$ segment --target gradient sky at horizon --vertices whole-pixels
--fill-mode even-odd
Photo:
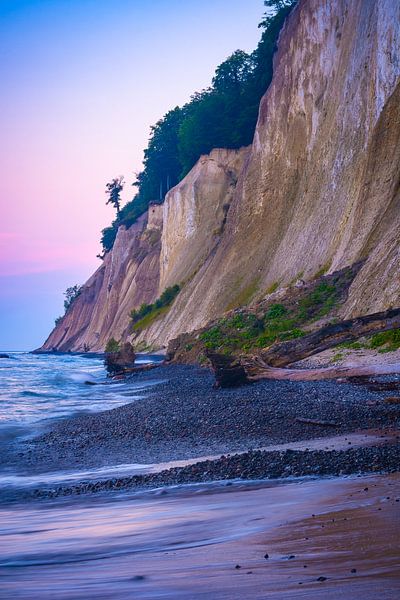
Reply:
[[[140,168],[151,125],[170,109],[187,101],[192,93],[209,85],[216,66],[238,47],[249,52],[254,49],[260,36],[258,25],[264,11],[263,0],[155,0],[151,2],[132,0],[0,0],[0,72],[2,87],[0,98],[0,207],[0,349],[30,349],[41,345],[53,326],[55,317],[62,313],[63,291],[70,285],[84,282],[100,264],[98,259],[100,232],[113,219],[113,210],[105,204],[104,183],[121,173],[130,185]],[[131,199],[135,189],[126,184],[124,201]]]

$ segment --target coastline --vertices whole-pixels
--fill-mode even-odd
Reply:
[[[214,390],[211,371],[190,366],[164,365],[106,385],[137,396],[137,384],[144,387],[138,398],[124,405],[101,412],[82,414],[52,423],[43,435],[15,443],[6,469],[28,479],[38,473],[42,482],[5,488],[0,509],[5,544],[0,554],[4,593],[28,599],[98,597],[98,581],[105,598],[153,598],[168,597],[201,600],[211,596],[227,600],[277,598],[284,600],[310,598],[335,600],[340,596],[366,600],[393,600],[400,589],[397,570],[400,497],[400,445],[399,440],[400,404],[385,401],[399,392],[400,376],[374,377],[375,384],[332,381],[265,381],[234,389]],[[127,476],[110,472],[121,463],[140,462],[149,471]],[[79,477],[72,482],[57,483],[57,473],[72,471]],[[103,464],[104,474],[95,472]],[[85,469],[92,475],[86,480]]]
[[[30,489],[28,496],[37,498],[111,490],[135,489],[221,480],[241,479],[245,480],[309,476],[318,476],[396,471],[400,462],[399,428],[400,422],[400,404],[386,402],[396,392],[371,390],[366,386],[348,382],[324,381],[300,382],[266,381],[254,383],[240,388],[219,390],[213,388],[213,376],[208,369],[184,365],[162,365],[149,372],[137,374],[123,384],[128,395],[130,382],[150,385],[135,401],[106,411],[75,416],[58,422],[50,430],[36,438],[19,443],[8,456],[9,466],[21,474],[50,474],[60,470],[82,471],[116,465],[154,465],[167,463],[164,469],[125,476],[119,473],[71,485],[50,485],[42,489]],[[267,449],[272,445],[306,441],[310,440],[310,449]],[[368,435],[373,430],[377,439],[367,445],[352,442],[352,434]],[[329,439],[349,434],[348,448],[329,446]],[[377,378],[387,386],[400,386],[398,375]],[[188,461],[191,463],[168,468],[171,461]],[[312,448],[312,440],[321,440],[320,448]],[[322,446],[325,437],[328,445]]]

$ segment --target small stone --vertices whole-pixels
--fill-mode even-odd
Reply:
[[[235,569],[240,569],[241,567],[238,563],[235,567]]]
[[[356,570],[358,569],[354,568],[352,570],[351,568],[351,573],[355,573],[358,571]]]
[[[265,559],[269,559],[269,555],[267,552],[264,556]]]
[[[391,396],[393,397],[388,397],[384,399],[384,402],[390,404],[400,404],[400,397],[399,397]]]
[[[137,575],[132,578],[133,581],[143,581],[145,578],[145,576],[141,575]]]
[[[327,580],[327,577],[321,576],[317,578],[317,581],[322,582]]]

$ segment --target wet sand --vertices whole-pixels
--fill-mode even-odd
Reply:
[[[16,511],[0,510],[0,517],[7,532],[0,553],[2,572],[1,598],[39,599],[128,598],[151,599],[166,598],[239,600],[244,599],[314,599],[396,600],[400,594],[400,547],[400,476],[396,474],[316,480],[265,486],[245,484],[225,488],[205,486],[164,490],[165,494],[126,495],[119,501],[106,496],[94,502],[78,499],[71,503],[55,502],[46,506],[22,506]]]

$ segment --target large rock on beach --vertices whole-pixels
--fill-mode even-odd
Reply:
[[[113,352],[109,352],[105,354],[105,365],[107,370],[110,374],[114,374],[125,370],[133,367],[136,359],[136,354],[133,347],[131,343],[127,342],[121,346],[120,351]]]

